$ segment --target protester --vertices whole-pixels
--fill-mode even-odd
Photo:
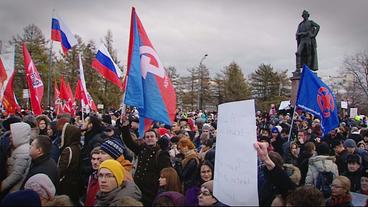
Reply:
[[[141,192],[138,187],[132,188],[127,188],[124,181],[125,171],[119,162],[111,159],[110,159],[101,163],[99,167],[98,173],[99,191],[96,195],[96,206],[117,206],[120,201],[124,196],[128,196],[133,198],[137,200],[141,200]]]
[[[226,206],[220,202],[213,194],[213,181],[209,181],[207,182],[206,182],[201,185],[201,189],[199,194],[198,197],[198,206]]]
[[[81,178],[80,171],[80,153],[81,149],[80,142],[81,133],[80,129],[70,124],[66,123],[64,126],[62,131],[60,147],[61,153],[58,163],[58,170],[60,178],[58,188],[58,193],[68,195],[74,204],[79,204],[79,199],[81,187],[81,181],[80,183]],[[73,186],[72,190],[69,186]]]
[[[11,151],[10,156],[7,160],[7,165],[6,169],[7,173],[7,177],[1,181],[1,194],[5,194],[9,192],[13,192],[20,189],[21,186],[29,169],[31,161],[31,157],[29,155],[30,147],[30,143],[31,129],[29,125],[23,122],[19,123],[14,123],[10,125],[10,129],[11,135],[10,134]]]
[[[50,122],[50,120],[46,115],[42,114],[43,115],[40,115],[36,117],[37,125],[39,129],[39,134],[42,135],[48,135],[47,128],[49,126]]]
[[[326,200],[326,206],[353,206],[351,202],[352,198],[350,192],[350,185],[351,185],[350,181],[347,177],[343,176],[337,176],[333,181],[332,186],[331,184],[332,190],[331,196],[330,198]]]
[[[57,166],[55,162],[50,156],[51,145],[52,145],[50,140],[47,136],[41,135],[39,135],[32,141],[30,149],[30,156],[32,159],[31,165],[28,173],[22,186],[22,188],[24,187],[24,183],[31,177],[36,174],[41,173],[45,174],[50,178],[54,185],[54,186],[58,186],[59,180],[58,171]]]
[[[353,192],[358,192],[356,191],[360,190],[361,186],[360,186],[362,174],[361,165],[361,159],[359,155],[353,154],[351,154],[347,156],[347,172],[342,175],[346,176],[350,181],[350,187],[351,185],[350,191]]]
[[[360,182],[360,189],[356,192],[366,195],[368,195],[368,171],[367,169],[363,171]]]
[[[185,157],[180,161],[175,162],[175,169],[176,169],[181,180],[184,186],[184,192],[190,188],[194,186],[198,186],[199,184],[199,170],[200,158],[196,151],[195,152],[195,147],[191,140],[187,138],[181,138],[178,144],[178,148],[181,154]]]
[[[39,173],[29,178],[25,184],[24,188],[27,189],[35,191],[39,196],[41,201],[41,206],[72,206],[72,203],[68,196],[64,195],[60,195],[56,196],[56,191],[55,187],[50,179],[47,175]]]
[[[152,205],[153,200],[157,194],[159,185],[158,180],[160,176],[160,172],[163,168],[167,167],[171,167],[170,155],[166,152],[161,154],[160,146],[157,145],[158,138],[156,132],[153,130],[149,130],[144,133],[143,143],[133,139],[130,132],[129,126],[129,122],[126,117],[123,117],[122,130],[122,136],[125,143],[134,153],[138,157],[138,161],[136,171],[134,176],[134,180],[142,192],[142,201],[145,206]]]
[[[96,195],[99,190],[98,177],[97,175],[99,166],[101,162],[100,155],[100,147],[95,147],[91,152],[91,164],[93,171],[91,175],[89,176],[87,189],[86,192],[85,206],[93,206],[95,205]]]

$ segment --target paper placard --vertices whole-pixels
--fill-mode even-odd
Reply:
[[[354,117],[358,115],[358,108],[350,108],[350,118],[356,118]]]
[[[358,193],[350,192],[352,196],[352,202],[353,206],[365,206],[368,198],[368,196],[363,194]]]
[[[348,102],[344,101],[341,101],[341,108],[344,109],[348,109]]]
[[[256,128],[255,105],[254,100],[248,100],[246,101],[232,102],[219,105],[218,118],[218,125],[216,143],[216,149],[214,183],[214,196],[221,202],[230,206],[258,206],[257,163],[257,153],[253,146],[256,141]]]
[[[22,95],[23,99],[25,99],[30,98],[29,94],[29,90],[27,89],[23,89],[22,91]]]

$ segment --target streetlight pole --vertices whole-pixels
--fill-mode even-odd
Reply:
[[[202,64],[205,59],[208,55],[209,54],[205,54],[201,59],[200,61],[199,68],[199,78],[200,88],[198,94],[198,110],[201,110],[202,106],[202,79],[203,74],[202,69],[203,65]]]

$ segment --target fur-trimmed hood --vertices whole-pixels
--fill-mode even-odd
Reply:
[[[71,145],[74,144],[78,144],[80,143],[81,135],[81,130],[78,128],[68,123],[65,123],[63,127],[61,136],[61,140],[59,148],[61,149]]]

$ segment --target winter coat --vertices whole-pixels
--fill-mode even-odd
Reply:
[[[96,195],[99,190],[99,186],[97,174],[97,171],[95,171],[89,178],[88,186],[87,188],[86,195],[86,199],[84,205],[87,206],[94,206],[94,205],[96,201]]]
[[[1,186],[1,192],[7,191],[12,192],[19,190],[24,179],[29,169],[31,162],[31,158],[29,154],[30,148],[30,143],[31,129],[29,125],[25,123],[15,123],[10,125],[12,137],[13,149],[10,156],[7,160],[7,170],[8,176],[2,181]]]
[[[85,188],[86,187],[88,183],[88,178],[91,174],[93,172],[90,160],[90,153],[95,147],[100,146],[103,142],[104,141],[102,137],[102,131],[93,130],[95,131],[86,132],[85,136],[84,137],[84,144],[82,149],[81,150],[81,166],[82,180],[82,184]]]
[[[147,145],[143,142],[133,140],[128,126],[121,129],[123,139],[128,148],[130,148],[138,158],[138,162],[134,176],[134,181],[142,192],[142,201],[145,206],[151,206],[154,199],[157,194],[159,185],[158,180],[160,176],[160,172],[163,168],[167,167],[171,167],[171,163],[169,153],[160,149],[158,145],[152,147]]]
[[[59,181],[58,170],[57,166],[55,162],[50,156],[49,154],[44,154],[37,158],[33,160],[32,160],[30,168],[28,173],[22,185],[21,189],[24,189],[24,185],[27,180],[34,175],[41,173],[46,174],[51,180],[56,188],[57,188]]]
[[[300,185],[304,185],[305,184],[305,180],[307,175],[309,163],[309,160],[313,155],[314,154],[310,154],[304,151],[299,155],[298,159],[298,163],[297,166],[299,169],[301,173],[301,176]]]
[[[119,187],[107,193],[104,193],[100,191],[96,194],[96,202],[95,206],[120,206],[121,201],[120,200],[125,198],[123,197],[130,197],[137,200],[141,200],[142,194],[140,190],[133,182],[125,181],[124,182],[121,187]]]
[[[80,178],[80,141],[81,133],[80,129],[70,124],[66,123],[62,129],[61,142],[60,144],[61,154],[59,158],[58,165],[59,174],[60,178],[59,183],[58,194],[63,194],[68,195],[73,202],[77,202],[78,201],[81,188]]]
[[[305,184],[313,185],[315,186],[317,181],[317,177],[319,172],[332,172],[333,174],[333,178],[334,178],[339,175],[337,165],[333,162],[335,161],[335,157],[333,156],[319,155],[317,156],[311,157],[309,160],[308,170],[305,182]]]
[[[343,174],[345,177],[346,175],[347,179],[348,177],[351,183],[351,186],[350,191],[352,192],[356,192],[360,190],[361,188],[361,181],[362,173],[360,169],[355,172],[350,172],[348,171]]]
[[[178,173],[178,175],[181,179],[181,180],[184,185],[184,192],[190,188],[191,187],[199,185],[200,176],[199,174],[199,170],[200,158],[197,153],[193,150],[192,151],[191,149],[190,154],[186,155],[184,159],[180,162],[175,163],[175,168]]]
[[[0,140],[0,180],[2,180],[6,178],[8,174],[6,168],[7,170],[7,159],[10,155],[11,148],[10,139],[10,131],[7,131],[1,135]]]
[[[265,167],[262,168],[265,177],[265,181],[261,187],[258,192],[259,200],[259,205],[262,206],[270,206],[272,202],[272,201],[276,195],[281,194],[285,196],[289,193],[289,191],[293,190],[297,187],[296,186],[285,171],[281,168],[277,166],[276,166],[271,170],[269,170]]]

